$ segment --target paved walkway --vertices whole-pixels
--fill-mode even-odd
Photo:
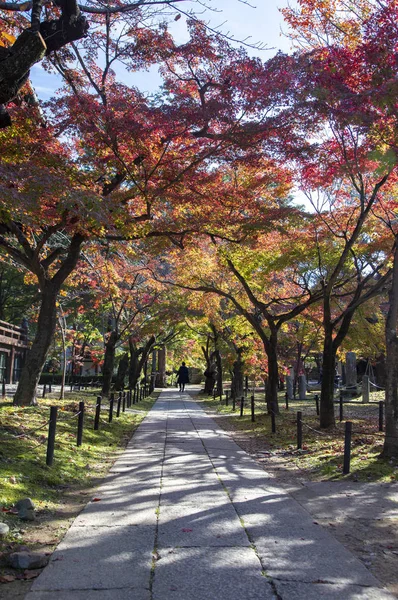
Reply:
[[[163,391],[153,408],[135,433],[126,450],[96,493],[100,501],[90,502],[78,517],[53,555],[50,563],[35,582],[25,600],[320,600],[385,600],[393,598],[360,562],[324,529],[315,523],[309,513],[236,444],[189,396],[175,391]]]

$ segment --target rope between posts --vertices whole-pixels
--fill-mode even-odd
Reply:
[[[78,416],[78,415],[82,413],[82,411],[80,411],[76,413],[70,417],[67,417],[63,419],[62,420],[64,422],[72,420]],[[59,420],[61,421],[61,419]]]
[[[369,381],[369,384],[379,389],[380,390],[385,391],[385,388],[382,387],[377,385],[378,384],[372,383],[374,382]]]
[[[313,428],[303,421],[301,419],[300,423],[312,431],[320,435],[332,437],[335,437],[330,434],[326,432],[322,432]]]
[[[50,420],[46,422],[46,423],[39,427],[35,429],[30,430],[21,434],[13,436],[14,437],[16,438],[20,438],[31,434],[41,430],[42,429],[48,426],[51,422],[51,420]]]

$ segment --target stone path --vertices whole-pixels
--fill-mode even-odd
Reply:
[[[360,562],[326,531],[314,522],[310,514],[233,441],[189,396],[175,391],[164,391],[131,440],[125,451],[95,494],[99,501],[89,503],[75,521],[53,555],[50,563],[34,583],[25,600],[319,600],[388,600],[393,598]]]

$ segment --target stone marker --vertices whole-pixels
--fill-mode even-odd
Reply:
[[[286,391],[288,399],[291,400],[293,399],[293,378],[291,375],[287,375],[286,378]]]
[[[369,377],[366,375],[364,375],[362,381],[362,402],[364,403],[368,403],[369,401],[370,386],[369,381]]]
[[[18,517],[23,520],[31,521],[35,520],[35,515],[34,511],[35,507],[31,499],[29,498],[25,498],[20,500],[15,504],[15,508],[17,509],[18,513]]]
[[[346,387],[355,387],[357,384],[356,356],[354,352],[346,352]]]
[[[0,538],[3,537],[5,537],[9,532],[9,527],[7,524],[3,523],[0,522]]]
[[[299,399],[301,400],[305,400],[306,398],[306,389],[307,385],[306,380],[306,376],[304,375],[300,375],[298,379],[299,379]]]
[[[35,569],[42,568],[47,565],[49,560],[49,556],[43,553],[31,552],[25,552],[15,552],[9,555],[8,560],[9,565],[14,568],[25,569]]]

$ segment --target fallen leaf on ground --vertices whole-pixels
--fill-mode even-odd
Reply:
[[[16,577],[12,575],[2,575],[4,576],[0,576],[0,583],[6,583],[10,582],[15,581]]]
[[[42,569],[37,569],[39,570],[25,570],[23,574],[23,578],[26,580],[32,579],[38,577],[39,574],[41,573]]]
[[[92,502],[97,502],[101,501],[101,498],[98,498],[96,497],[92,499]]]

